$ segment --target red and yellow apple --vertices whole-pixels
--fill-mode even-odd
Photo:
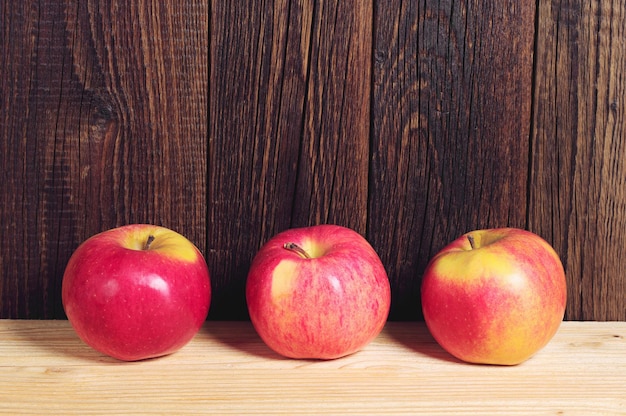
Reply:
[[[361,349],[380,333],[388,317],[390,306],[390,286],[385,269],[378,255],[365,238],[351,229],[335,225],[319,225],[288,230],[278,234],[263,245],[252,262],[246,285],[246,298],[250,317],[255,329],[266,344],[277,353],[290,358],[315,359],[332,359],[351,354]]]
[[[185,237],[167,228],[144,224],[134,224],[116,228],[94,235],[82,243],[71,256],[64,273],[62,285],[62,301],[67,317],[78,335],[86,344],[103,353],[124,361],[133,361],[170,354],[180,349],[193,338],[207,317],[211,298],[211,288],[208,267],[199,250]]]
[[[556,252],[545,240],[531,232],[514,228],[503,228],[473,231],[462,236],[449,244],[431,259],[424,273],[421,289],[422,308],[426,324],[436,341],[451,354],[461,360],[472,363],[514,365],[523,362],[547,344],[557,331],[563,318],[566,305],[566,282],[563,266]]]

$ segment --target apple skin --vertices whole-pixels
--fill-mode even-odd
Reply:
[[[317,225],[309,227],[292,229],[279,233],[262,246],[252,262],[246,285],[246,299],[251,320],[257,332],[266,344],[277,353],[289,358],[329,360],[351,354],[361,349],[378,335],[384,326],[389,313],[391,298],[390,284],[384,267],[378,255],[365,238],[351,229],[335,225]],[[297,250],[285,248],[290,244],[295,244],[308,253],[311,258],[304,258]]]
[[[452,355],[466,362],[486,364],[513,365],[523,362],[546,345],[557,331],[564,316],[567,292],[564,270],[558,255],[550,245],[536,234],[515,227],[472,231],[453,241],[432,258],[425,271],[421,287],[422,308],[426,324],[436,341]],[[468,237],[474,240],[473,248]]]
[[[82,243],[71,256],[64,273],[62,285],[62,302],[69,321],[80,338],[94,349],[120,360],[133,361],[167,355],[180,349],[192,339],[207,317],[211,299],[211,288],[208,267],[199,250],[183,236],[167,228],[145,224],[133,224],[116,228],[94,235]],[[152,239],[147,248],[148,239]]]

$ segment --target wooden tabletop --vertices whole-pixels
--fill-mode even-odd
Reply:
[[[172,355],[142,362],[124,363],[102,355],[83,344],[66,321],[26,321],[0,320],[0,413],[13,415],[30,414],[71,415],[104,414],[157,414],[174,415],[197,414],[376,414],[482,414],[553,414],[594,415],[626,414],[626,322],[564,322],[550,344],[524,364],[512,367],[469,365],[453,359],[434,342],[423,323],[389,323],[381,335],[361,352],[333,361],[303,361],[280,358],[266,347],[248,322],[207,322],[198,335],[182,350]]]

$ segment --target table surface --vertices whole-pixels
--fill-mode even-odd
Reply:
[[[549,344],[528,361],[513,367],[465,364],[452,358],[435,343],[422,322],[388,323],[382,333],[362,351],[347,357],[330,361],[293,360],[280,357],[266,347],[248,322],[207,322],[194,339],[180,351],[169,356],[133,363],[120,362],[94,351],[80,341],[67,321],[34,321],[0,320],[0,413],[13,415],[32,414],[77,415],[100,414],[161,414],[174,415],[197,414],[375,414],[482,414],[532,415],[537,414],[595,415],[626,414],[626,322],[564,322]]]

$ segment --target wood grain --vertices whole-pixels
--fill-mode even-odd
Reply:
[[[244,318],[247,312],[243,295],[246,275],[253,255],[271,236],[288,228],[324,223],[338,223],[365,234],[367,195],[369,140],[369,101],[369,80],[371,5],[365,2],[354,5],[341,2],[283,2],[256,8],[244,3],[217,3],[212,10],[209,163],[209,232],[207,258],[214,277],[215,299],[211,313],[214,318]]]
[[[0,321],[0,414],[81,414],[402,414],[442,415],[447,414],[516,414],[617,415],[626,412],[626,323],[597,323],[565,322],[548,345],[524,364],[512,367],[470,365],[456,361],[434,342],[423,323],[390,323],[374,341],[358,353],[334,361],[300,361],[281,358],[266,347],[248,322],[209,322],[186,347],[173,355],[143,362],[123,363],[99,354],[81,342],[66,321]]]
[[[624,186],[626,175],[624,139],[626,135],[623,111],[626,106],[623,74],[626,69],[626,50],[623,40],[626,35],[626,4],[617,1],[580,3],[574,1],[556,2],[541,2],[539,13],[536,82],[531,182],[529,204],[529,228],[552,242],[565,264],[569,287],[566,316],[571,319],[582,318],[596,320],[626,320],[626,283],[622,272],[626,266],[626,192]]]
[[[206,257],[212,274],[214,291],[211,314],[216,317],[243,318],[247,313],[243,294],[247,271],[253,255],[264,242],[276,233],[290,227],[303,125],[303,112],[307,79],[313,8],[312,2],[293,5],[283,0],[272,7],[252,7],[242,2],[216,2],[211,9],[211,49],[209,129],[208,238]]]
[[[494,5],[479,1],[448,1],[404,2],[377,3],[375,33],[372,150],[368,235],[389,270],[394,289],[392,316],[417,318],[421,316],[419,301],[420,277],[428,261],[443,245],[469,230],[505,226],[524,227],[526,222],[526,203],[532,86],[531,82],[534,2],[526,1]]]
[[[206,242],[206,96],[208,76],[207,6],[193,3],[167,6],[157,2],[147,4],[101,1],[27,2],[9,2],[2,6],[2,120],[0,148],[4,191],[0,193],[0,214],[3,234],[0,259],[2,281],[0,293],[2,315],[27,318],[63,317],[59,288],[65,264],[78,244],[91,235],[108,228],[131,222],[149,222],[180,230],[203,250]]]
[[[625,238],[626,208],[624,146],[625,7],[618,0],[506,1],[494,5],[477,0],[369,1],[352,4],[335,0],[276,0],[272,2],[182,1],[170,5],[154,0],[123,2],[118,0],[4,1],[0,4],[0,262],[0,318],[64,318],[60,292],[63,270],[73,250],[86,238],[102,230],[130,222],[149,222],[173,228],[190,238],[207,257],[214,288],[210,319],[246,319],[245,282],[252,256],[268,238],[287,228],[323,223],[346,225],[365,235],[379,253],[387,269],[393,290],[392,320],[420,320],[419,289],[422,271],[433,254],[456,236],[475,228],[513,226],[531,229],[553,244],[565,264],[569,289],[566,317],[572,320],[626,320]]]

